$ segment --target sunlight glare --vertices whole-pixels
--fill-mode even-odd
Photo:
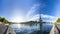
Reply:
[[[24,21],[22,17],[16,16],[17,17],[13,17],[11,21],[14,22],[23,22]]]
[[[22,27],[21,24],[18,24],[17,27],[20,28]]]

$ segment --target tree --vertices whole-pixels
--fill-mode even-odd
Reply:
[[[56,22],[56,23],[60,23],[60,18],[58,18]]]
[[[4,18],[0,17],[0,22],[2,22],[6,24],[7,23],[9,23],[7,22],[9,21]]]
[[[8,23],[8,21],[4,18],[2,18],[2,19],[4,23]]]
[[[60,22],[60,18],[59,19],[58,17],[57,22]]]
[[[0,15],[0,20],[2,18]]]
[[[0,23],[2,21],[2,17],[0,15]]]

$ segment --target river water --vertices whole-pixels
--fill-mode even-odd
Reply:
[[[12,24],[10,25],[16,33],[17,34],[29,34],[35,31],[39,31],[40,29],[40,28],[39,24],[30,25],[24,24]],[[51,24],[43,24],[42,28],[44,28],[41,30],[45,31],[50,32],[50,30],[51,30],[53,25]]]

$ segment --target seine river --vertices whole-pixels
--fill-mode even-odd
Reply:
[[[39,24],[28,25],[26,24],[12,24],[10,25],[16,33],[17,34],[17,33],[20,34],[29,34],[35,31],[39,31],[40,29],[40,28]],[[51,24],[43,24],[42,28],[44,28],[41,30],[45,31],[50,32],[50,30],[51,30],[53,25]]]

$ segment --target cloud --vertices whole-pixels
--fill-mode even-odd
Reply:
[[[46,22],[55,22],[57,18],[57,17],[52,16],[43,14],[41,14],[42,20]],[[41,15],[37,14],[35,15],[31,18],[28,20],[37,20],[38,21],[40,17],[39,16]],[[43,18],[44,18],[44,19],[43,20]]]
[[[25,20],[23,16],[22,14],[21,16],[21,12],[19,12],[23,10],[15,9],[14,9],[11,14],[12,14],[10,18],[11,18],[10,21],[13,22],[23,22]]]
[[[56,17],[48,15],[42,14],[41,13],[42,18],[48,18],[52,19],[53,18],[58,18]]]
[[[39,8],[40,4],[33,4],[33,5],[27,13],[26,18],[26,20],[31,20],[36,18],[31,15],[35,14],[33,13],[36,12],[38,6]]]
[[[40,4],[34,4],[33,7],[30,7],[32,8],[28,11],[26,16],[28,17],[34,13],[37,9],[38,6],[40,6]]]
[[[37,20],[38,22],[39,18],[39,14],[34,15],[32,18],[28,19],[30,20]]]
[[[31,20],[29,19],[33,17],[30,15],[34,15],[33,14],[37,9],[38,6],[40,6],[40,4],[34,4],[27,13],[27,15],[26,16],[22,16],[20,11],[23,11],[19,9],[17,9],[15,8],[12,13],[12,15],[10,21],[18,21],[16,22],[20,21],[24,21]]]
[[[40,7],[41,6],[41,4],[35,4],[31,7],[31,9],[27,12],[27,15],[26,15],[27,20],[39,20],[39,14],[37,14],[32,16],[33,13],[36,12],[37,9],[37,7]],[[58,17],[50,16],[50,15],[41,14],[42,16],[41,17],[42,17],[43,21],[48,21],[48,22],[55,22],[57,18]],[[43,6],[45,6],[44,4]],[[44,17],[45,19],[43,19]],[[32,16],[32,17],[31,16]]]
[[[46,19],[43,19],[44,21],[51,22],[55,22],[58,17],[50,16],[51,15],[40,14],[43,16],[41,17]]]
[[[26,20],[36,20],[37,19],[38,20],[39,17],[38,18],[39,14],[36,15],[33,15],[36,11],[38,9],[38,7],[40,8],[42,6],[42,4],[33,4],[33,6],[30,8],[30,10],[27,12],[27,15],[26,15]],[[44,6],[46,6],[44,5]],[[32,15],[33,15],[33,16]]]

